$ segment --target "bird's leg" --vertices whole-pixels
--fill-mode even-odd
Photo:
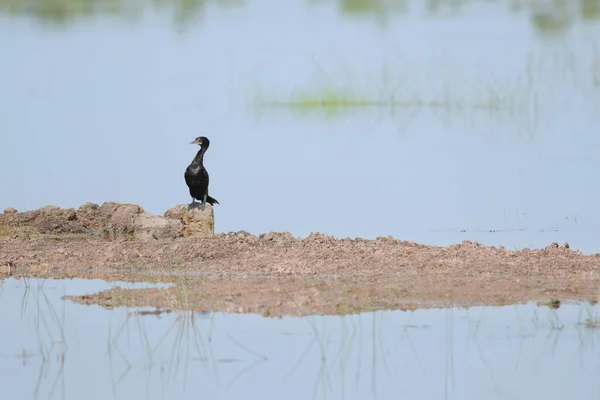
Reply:
[[[188,211],[189,211],[194,208],[196,208],[198,203],[194,200],[196,199],[192,197],[192,204],[191,202],[188,206]]]
[[[207,198],[207,194],[205,193],[203,197],[203,200],[200,206],[199,205],[200,210],[204,211],[206,203]]]

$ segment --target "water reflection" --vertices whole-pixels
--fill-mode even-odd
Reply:
[[[208,5],[227,6],[242,6],[246,0],[175,0],[171,1],[155,0],[138,1],[124,0],[92,0],[83,2],[78,0],[3,0],[0,4],[0,11],[12,15],[27,15],[43,21],[55,23],[66,23],[73,20],[90,19],[99,16],[122,16],[135,19],[148,8],[172,14],[175,25],[182,27],[198,21]],[[537,1],[507,0],[493,6],[506,8],[517,13],[523,13],[527,15],[533,27],[542,33],[563,33],[577,23],[597,20],[600,16],[600,0],[548,1]],[[381,26],[386,26],[392,15],[404,15],[417,12],[426,12],[432,16],[445,15],[459,15],[464,12],[468,12],[467,7],[476,7],[490,2],[479,0],[433,0],[417,1],[401,0],[391,1],[369,0],[335,0],[336,6],[342,15],[359,16],[373,16]],[[305,0],[309,3],[335,3],[330,0]]]
[[[97,281],[17,281],[7,278],[0,288],[0,313],[3,325],[12,328],[0,330],[0,381],[7,398],[126,398],[133,399],[182,398],[242,398],[251,393],[265,399],[298,398],[391,398],[400,395],[410,398],[457,398],[466,399],[499,398],[527,399],[531,398],[562,399],[568,394],[579,399],[596,398],[600,393],[596,376],[600,353],[595,343],[599,338],[600,308],[587,304],[563,304],[558,309],[533,304],[508,306],[365,313],[359,315],[271,319],[254,315],[196,314],[181,311],[165,314],[143,316],[127,309],[104,310],[96,306],[81,306],[59,300],[62,294],[80,294],[110,286]]]
[[[171,15],[176,26],[180,28],[199,21],[207,5],[212,3],[218,6],[236,6],[243,3],[243,0],[174,0],[170,1],[156,0],[137,1],[125,0],[91,0],[87,1],[71,0],[3,0],[0,4],[0,12],[4,12],[10,15],[17,15],[32,16],[38,20],[55,24],[64,24],[81,20],[93,20],[98,17],[107,17],[112,16],[123,17],[131,21],[139,19],[141,15],[149,10],[153,10]]]

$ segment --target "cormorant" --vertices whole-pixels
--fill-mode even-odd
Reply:
[[[209,175],[203,164],[203,157],[209,146],[210,142],[208,138],[202,136],[189,143],[192,144],[198,144],[200,148],[192,162],[186,169],[184,176],[193,202],[188,206],[188,210],[197,207],[204,211],[206,201],[212,205],[220,203],[215,199],[208,195]],[[196,203],[195,199],[201,200],[201,204]]]

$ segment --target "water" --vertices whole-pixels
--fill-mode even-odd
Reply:
[[[246,230],[251,232],[288,231],[304,237],[314,230],[338,236],[373,238],[388,235],[429,244],[446,244],[468,239],[509,248],[538,247],[557,241],[587,252],[599,252],[600,196],[596,174],[600,167],[600,46],[600,22],[598,1],[550,2],[418,1],[383,2],[311,1],[267,1],[95,2],[89,7],[65,0],[56,2],[6,0],[0,1],[0,128],[3,153],[0,158],[1,208],[33,209],[50,204],[74,208],[86,202],[120,201],[138,203],[148,211],[161,214],[173,205],[190,201],[182,173],[197,149],[187,144],[197,136],[206,134],[212,141],[205,161],[211,176],[211,192],[222,204],[216,208],[216,231]],[[354,107],[316,107],[315,102],[329,99],[334,105],[349,99],[378,105]]]
[[[110,399],[216,398],[233,399],[249,397],[271,399],[341,398],[350,399],[380,398],[515,399],[562,399],[568,396],[580,399],[597,398],[600,392],[597,376],[600,366],[599,336],[600,307],[587,304],[564,304],[557,310],[533,304],[462,309],[432,309],[363,313],[358,315],[267,318],[261,316],[214,313],[193,315],[181,311],[158,316],[140,316],[125,308],[106,310],[98,306],[84,306],[61,300],[60,296],[90,293],[115,285],[96,281],[70,280],[22,280],[6,279],[0,287],[0,311],[3,326],[11,328],[0,330],[0,381],[5,398]]]

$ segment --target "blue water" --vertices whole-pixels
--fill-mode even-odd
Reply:
[[[350,399],[427,398],[467,399],[562,399],[567,398],[596,399],[600,394],[597,376],[600,368],[599,331],[594,325],[600,322],[600,308],[586,304],[563,304],[557,311],[533,304],[508,306],[390,311],[344,316],[325,316],[266,318],[261,316],[217,313],[199,314],[177,311],[159,316],[139,316],[131,309],[120,308],[109,310],[96,306],[84,306],[61,300],[61,296],[91,293],[118,285],[122,287],[139,287],[143,285],[76,280],[7,280],[0,285],[0,312],[4,329],[0,329],[0,381],[5,399],[190,399],[205,398],[236,399],[248,397],[270,399],[344,398]]]
[[[365,2],[364,10],[346,1],[275,0],[222,2],[96,2],[96,10],[88,13],[77,2],[31,2],[0,6],[0,130],[2,149],[0,160],[0,210],[10,206],[22,211],[50,204],[75,208],[86,202],[134,202],[159,215],[173,205],[191,201],[182,174],[197,149],[187,143],[202,134],[212,139],[205,161],[211,177],[210,192],[221,202],[215,211],[217,233],[243,229],[253,233],[285,230],[301,236],[317,231],[340,236],[371,238],[388,235],[429,244],[455,243],[467,239],[509,248],[538,247],[565,241],[587,253],[599,252],[600,192],[596,175],[600,168],[600,21],[578,1],[560,7],[527,2],[512,8],[509,1],[472,1],[452,8],[452,2],[407,1],[390,10]],[[390,106],[339,109],[272,107],[269,103],[325,97],[327,93],[395,104]]]

